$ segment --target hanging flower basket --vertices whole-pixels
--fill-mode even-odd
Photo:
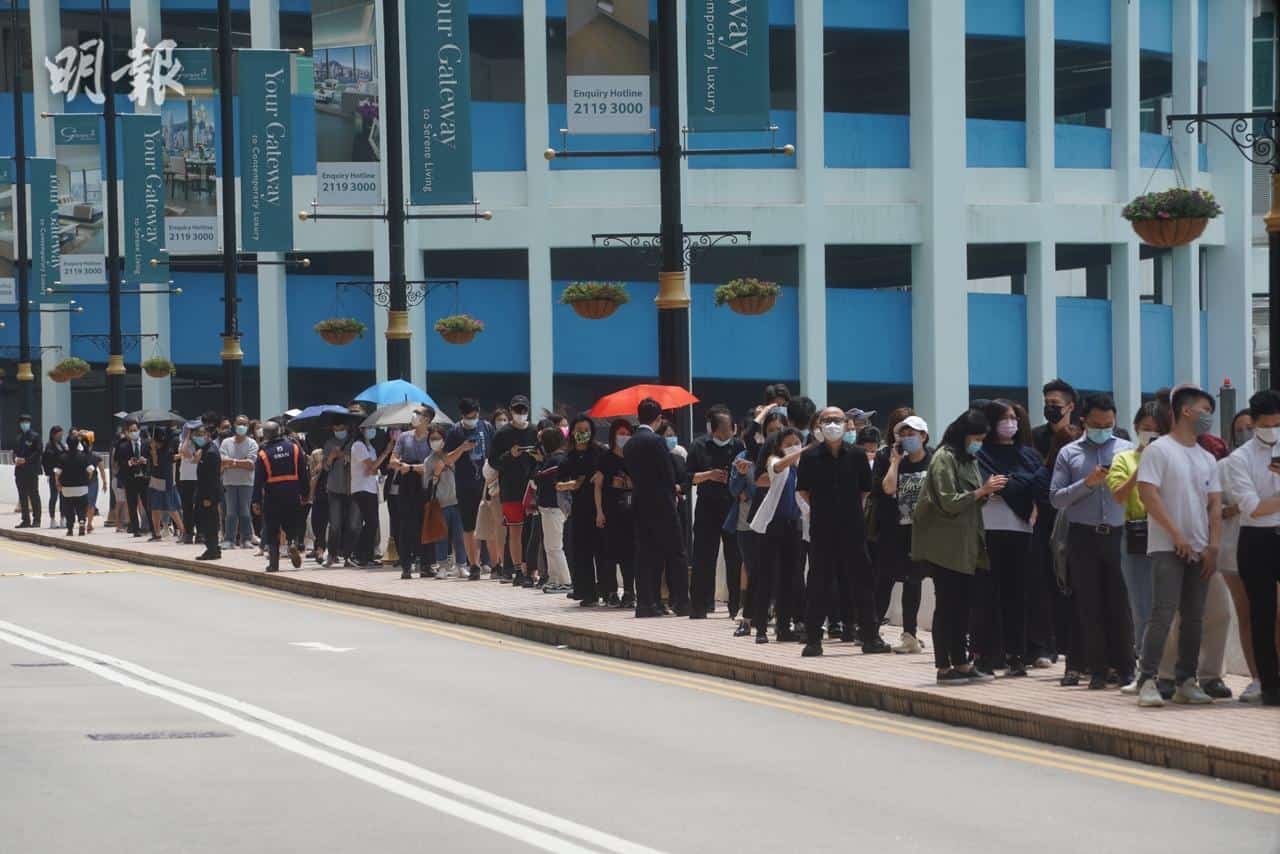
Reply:
[[[1166,191],[1145,194],[1136,198],[1125,207],[1122,213],[1142,240],[1149,245],[1164,248],[1170,248],[1189,244],[1201,236],[1205,230],[1209,220],[1220,215],[1223,210],[1210,192],[1198,189],[1175,188]]]
[[[458,345],[462,345],[470,343],[476,335],[484,330],[484,323],[466,314],[460,314],[440,318],[435,324],[434,328],[447,343]]]
[[[56,382],[64,382],[79,379],[88,374],[91,366],[84,360],[77,357],[69,357],[56,364],[48,373],[50,379]]]
[[[746,315],[760,315],[768,312],[773,308],[782,289],[776,283],[761,281],[754,278],[734,279],[726,284],[715,288],[715,305],[720,306],[727,305],[736,313]]]
[[[570,306],[581,318],[593,320],[609,317],[621,306],[630,301],[624,284],[612,282],[576,282],[570,284],[561,295],[560,302]]]
[[[344,346],[363,336],[367,328],[364,323],[354,318],[330,318],[315,324],[314,329],[317,334],[328,343],[335,346]]]
[[[149,376],[156,379],[162,379],[176,375],[176,367],[170,360],[160,357],[153,357],[142,362],[141,367],[144,372]]]

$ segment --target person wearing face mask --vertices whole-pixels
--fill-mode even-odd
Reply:
[[[537,431],[530,423],[530,406],[528,398],[519,394],[510,401],[511,423],[495,433],[487,462],[499,473],[499,487],[507,538],[506,546],[513,564],[513,582],[522,586],[532,586],[532,580],[526,570],[523,545],[525,513],[523,500],[532,472],[538,462],[529,455],[538,445]]]
[[[411,579],[416,562],[422,579],[433,576],[431,553],[421,541],[422,527],[426,503],[428,499],[426,486],[428,478],[426,461],[431,454],[429,431],[434,411],[430,406],[420,405],[411,418],[412,429],[397,436],[389,467],[399,475],[397,500],[399,513],[396,542],[402,569],[401,579]]]
[[[210,429],[202,424],[192,431],[191,440],[196,449],[194,455],[197,471],[196,503],[198,529],[204,544],[204,551],[195,559],[203,561],[219,560],[221,556],[221,541],[219,535],[219,519],[218,508],[222,499],[221,460],[217,442],[210,438]]]
[[[1056,460],[1050,488],[1051,502],[1058,511],[1066,513],[1069,525],[1067,543],[1068,568],[1075,607],[1075,625],[1079,631],[1078,658],[1073,664],[1090,674],[1089,689],[1104,690],[1112,679],[1125,686],[1132,679],[1133,625],[1121,564],[1125,511],[1114,499],[1107,485],[1109,471],[1117,454],[1133,449],[1131,443],[1114,435],[1116,408],[1110,395],[1096,394],[1085,398],[1081,405],[1085,436],[1063,448]]]
[[[665,442],[673,457],[673,465],[676,475],[677,511],[680,523],[680,535],[685,558],[683,563],[667,570],[684,580],[686,591],[689,587],[690,569],[687,558],[692,552],[692,509],[690,499],[692,489],[688,463],[688,450],[680,444],[674,422],[664,417],[655,428],[658,434]]]
[[[335,567],[341,562],[344,567],[352,566],[351,555],[354,544],[352,521],[353,517],[351,493],[351,448],[354,441],[351,424],[354,418],[345,418],[332,424],[330,437],[324,443],[324,467],[328,473],[326,483],[329,505],[329,537],[326,567]],[[351,416],[360,416],[358,412],[353,411]]]
[[[789,608],[798,598],[790,590],[798,576],[802,558],[800,508],[797,498],[797,469],[803,449],[801,433],[792,427],[774,432],[761,449],[756,462],[757,468],[767,476],[769,484],[750,520],[750,529],[762,538],[758,541],[757,585],[760,592],[776,590],[776,638],[780,643],[794,640]],[[751,618],[758,645],[768,643],[769,596],[763,595],[753,600]]]
[[[450,453],[462,449],[457,455],[454,470],[456,488],[469,576],[473,580],[478,580],[481,574],[479,540],[476,535],[479,508],[484,490],[483,470],[493,438],[493,428],[481,420],[479,402],[470,398],[461,398],[459,405],[459,420],[447,433],[444,450]]]
[[[303,485],[308,481],[307,460],[299,445],[282,436],[277,422],[269,421],[262,426],[264,443],[256,455],[252,505],[263,517],[262,539],[268,559],[267,572],[278,572],[281,540],[286,540],[290,560],[294,568],[300,568],[302,561],[301,544],[303,537]]]
[[[92,533],[94,529],[94,522],[97,511],[96,503],[101,490],[105,490],[108,481],[104,465],[101,459],[94,451],[96,437],[93,431],[80,429],[79,433],[81,449],[90,455],[96,471],[89,476],[85,507],[85,520],[88,533]]]
[[[664,570],[673,608],[678,616],[689,616],[687,559],[683,543],[678,506],[676,457],[667,440],[656,431],[663,423],[661,404],[648,397],[638,404],[637,415],[639,424],[624,450],[626,469],[631,480],[635,523],[637,619],[666,616],[671,612],[661,603],[661,581]],[[677,569],[686,567],[682,576]]]
[[[921,563],[911,559],[912,517],[932,455],[928,442],[928,423],[913,413],[899,419],[890,432],[897,441],[878,455],[872,473],[872,501],[878,529],[877,556],[876,616],[882,621],[889,610],[891,592],[896,582],[902,583],[902,638],[893,651],[900,654],[922,653],[924,647],[918,636],[918,619],[923,581],[928,569]]]
[[[165,430],[158,428],[152,432],[148,446],[150,478],[148,486],[148,504],[151,514],[151,542],[159,542],[167,515],[177,530],[177,539],[181,540],[185,536],[181,516],[181,500],[173,479],[174,470],[168,434]]]
[[[970,658],[967,639],[974,575],[987,567],[981,505],[1007,485],[1006,477],[994,474],[982,481],[976,458],[991,427],[983,411],[971,408],[948,426],[928,468],[913,516],[911,559],[928,562],[934,585],[936,602],[933,620],[933,637],[937,685],[950,686],[992,681],[993,676],[976,668]]]
[[[1182,704],[1211,704],[1212,698],[1202,690],[1196,679],[1208,580],[1216,572],[1221,536],[1221,480],[1216,460],[1195,441],[1213,428],[1215,404],[1211,395],[1196,386],[1174,388],[1169,401],[1174,420],[1170,433],[1150,444],[1143,453],[1138,475],[1138,489],[1149,516],[1148,553],[1151,557],[1154,584],[1152,614],[1144,637],[1138,682],[1138,705],[1148,707],[1164,705],[1156,679],[1160,662],[1175,612],[1181,619],[1173,701]]]
[[[446,528],[446,537],[434,545],[434,555],[438,565],[436,578],[444,579],[453,576],[460,578],[469,578],[469,564],[464,545],[462,521],[458,508],[458,500],[456,486],[456,464],[463,453],[461,445],[447,452],[446,436],[448,431],[443,425],[433,424],[428,431],[428,441],[430,453],[425,462],[429,480],[426,486],[429,501],[434,498],[442,510]],[[449,568],[449,557],[452,552],[454,558],[453,567]]]
[[[1280,581],[1280,471],[1280,391],[1266,390],[1254,394],[1249,401],[1253,436],[1228,457],[1225,470],[1232,495],[1239,509],[1240,529],[1237,549],[1238,577],[1247,599],[1247,608],[1239,614],[1241,621],[1250,625],[1250,644],[1258,687],[1253,698],[1247,690],[1240,699],[1272,706],[1280,705],[1280,636],[1277,631],[1277,585]]]
[[[977,456],[981,476],[1001,475],[1006,478],[1006,486],[983,505],[982,511],[989,571],[975,576],[974,590],[975,608],[973,640],[979,669],[989,673],[1006,669],[1010,677],[1026,676],[1027,581],[1035,508],[1036,479],[1041,467],[1041,458],[1030,445],[1030,427],[1025,409],[1009,400],[997,399],[987,403],[983,410],[989,422],[995,425]]]
[[[607,604],[621,608],[634,608],[636,604],[635,585],[636,526],[632,505],[632,485],[624,459],[624,450],[632,434],[632,427],[626,419],[615,419],[610,425],[606,450],[597,457],[595,473],[591,477],[595,526],[602,538],[599,572],[603,573],[605,589],[612,583],[615,590],[619,571],[623,582],[623,594],[620,599],[606,597]]]
[[[740,582],[742,562],[735,529],[724,530],[725,521],[734,503],[728,487],[732,462],[746,447],[735,435],[733,417],[727,407],[716,405],[708,411],[708,432],[694,441],[689,457],[690,484],[697,489],[697,500],[694,510],[692,555],[691,618],[705,618],[708,612],[714,611],[714,603],[717,559],[723,547],[730,618],[736,618],[740,603]]]
[[[259,449],[257,441],[250,435],[251,425],[247,416],[239,415],[235,419],[232,436],[221,441],[219,449],[223,468],[224,508],[224,536],[223,549],[246,548],[256,539],[253,534],[251,510],[255,462]]]
[[[66,448],[55,470],[56,488],[61,494],[64,502],[66,522],[66,536],[73,536],[78,521],[78,534],[83,537],[86,532],[86,507],[89,479],[97,475],[97,459],[90,451],[82,447],[79,435],[73,432],[66,444]]]
[[[785,408],[786,413],[789,424],[801,432],[802,444],[806,446],[821,441],[818,437],[814,435],[814,422],[817,412],[817,407],[813,400],[806,396],[797,396],[790,399]]]
[[[871,468],[862,449],[844,443],[845,413],[838,407],[829,406],[816,417],[820,442],[803,451],[797,470],[797,495],[810,509],[810,535],[809,568],[804,625],[808,634],[803,656],[821,656],[824,623],[828,617],[839,620],[843,626],[842,642],[853,642],[856,624],[864,654],[888,653],[890,649],[879,635],[879,623],[875,611],[875,580],[867,550],[864,510],[864,498],[871,488]]]
[[[42,465],[50,490],[48,512],[50,528],[55,530],[59,525],[56,516],[59,494],[55,486],[55,470],[67,450],[62,428],[56,424],[49,432],[49,440],[44,449],[42,457]],[[30,430],[30,421],[27,420],[25,429],[22,421],[19,425],[20,429]],[[36,522],[35,527],[39,527],[39,511],[35,515]],[[20,491],[19,496],[21,505],[24,494]],[[37,493],[36,497],[37,511],[39,507],[39,498]],[[65,528],[65,512],[62,524]]]
[[[379,540],[378,487],[378,473],[384,461],[390,456],[391,448],[389,443],[380,454],[376,448],[375,441],[378,437],[378,429],[374,427],[361,427],[351,447],[351,496],[352,506],[350,535],[353,543],[353,554],[355,565],[364,568],[381,566],[381,562],[374,558],[375,549]]]
[[[612,606],[618,604],[616,574],[605,553],[603,532],[596,524],[595,488],[593,482],[601,457],[608,452],[594,440],[595,424],[589,416],[579,415],[569,423],[570,439],[560,471],[560,488],[570,493],[569,523],[565,533],[570,540],[569,561],[573,593],[582,607],[592,607],[602,602]]]
[[[14,473],[22,521],[15,527],[22,528],[40,527],[41,511],[41,501],[39,493],[39,476],[44,468],[40,436],[32,428],[32,420],[30,415],[24,413],[18,417],[18,432],[14,453]]]
[[[141,537],[140,514],[144,517],[146,512],[145,497],[150,479],[150,463],[146,440],[143,436],[137,421],[128,418],[124,425],[124,435],[115,451],[115,465],[124,489],[129,533],[135,537]]]

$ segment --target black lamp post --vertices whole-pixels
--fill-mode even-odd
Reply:
[[[118,153],[116,143],[116,113],[114,101],[114,85],[111,73],[104,73],[102,77],[104,92],[104,123],[106,200],[105,211],[107,238],[105,261],[108,283],[109,346],[106,373],[107,377],[106,416],[103,423],[109,425],[113,423],[114,413],[126,410],[125,399],[126,369],[123,356],[121,301],[122,271],[119,254],[119,224]],[[114,59],[109,0],[101,0],[100,15],[104,55],[109,63]]]

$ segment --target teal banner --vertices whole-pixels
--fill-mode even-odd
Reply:
[[[293,123],[291,105],[291,53],[280,50],[239,50],[238,61],[241,197],[240,214],[241,244],[246,252],[287,252],[293,249],[292,143]]]
[[[16,231],[16,194],[13,187],[15,179],[15,164],[11,158],[0,158],[0,305],[16,304],[16,266],[17,254]]]
[[[59,216],[59,186],[55,159],[49,158],[27,158],[27,168],[30,190],[31,232],[31,273],[30,286],[33,299],[57,302],[62,300],[49,292],[60,281],[62,242],[74,235],[75,227],[69,224],[64,229]]]
[[[410,165],[410,205],[445,205],[470,204],[475,200],[473,178],[470,53],[469,34],[469,0],[435,0],[405,4],[405,32],[410,35],[405,64],[407,84],[409,157]]]
[[[770,85],[768,0],[687,0],[688,124],[692,131],[731,131],[764,130],[769,127]]]
[[[165,243],[165,186],[163,130],[160,115],[129,115],[121,117],[124,152],[123,174],[124,178],[124,203],[125,281],[129,284],[163,284],[169,280],[167,265],[152,265],[152,261],[162,262]]]

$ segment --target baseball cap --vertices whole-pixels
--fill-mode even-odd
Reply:
[[[913,415],[904,419],[896,425],[895,432],[904,427],[923,433],[930,433],[926,420],[917,415]]]
[[[509,406],[510,409],[514,409],[522,407],[527,410],[531,408],[528,397],[521,395],[516,395],[511,400]]]
[[[856,408],[846,410],[845,414],[847,419],[862,420],[868,420],[876,414],[877,410],[866,411]]]

